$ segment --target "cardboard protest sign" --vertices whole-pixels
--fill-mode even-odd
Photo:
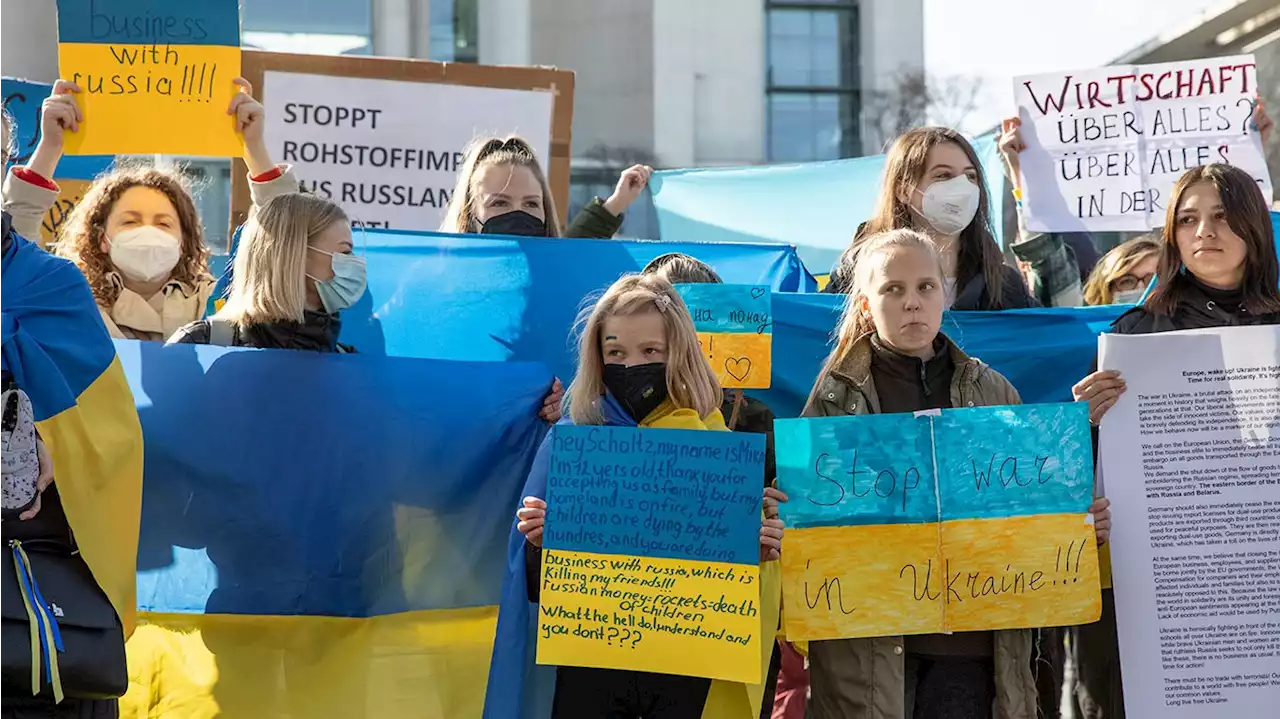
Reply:
[[[771,383],[772,357],[772,306],[770,290],[767,286],[708,284],[683,284],[675,286],[691,312],[702,349],[724,388],[768,388]]]
[[[548,176],[562,221],[568,205],[568,175],[574,75],[569,71],[546,68],[501,67],[378,58],[295,55],[244,51],[245,76],[258,88],[266,110],[268,147],[274,159],[294,165],[306,189],[341,205],[357,226],[437,231],[457,181],[457,172],[468,144],[477,136],[518,134],[528,140]],[[241,223],[250,203],[243,172],[234,172],[232,228]]]
[[[875,415],[776,421],[775,434],[779,485],[792,499],[780,509],[788,531],[782,556],[787,635],[792,641],[1068,625],[1095,621],[1101,613],[1097,551],[1089,508],[1093,495],[1093,460],[1086,407],[1079,403],[1059,404],[943,410],[937,413]]]
[[[237,0],[204,0],[200,2],[175,3],[170,0],[57,0],[59,36],[59,76],[78,84],[84,92],[77,98],[85,118],[78,132],[67,134],[66,153],[74,155],[97,154],[168,154],[223,157],[239,156],[243,147],[227,109],[238,88],[231,82],[240,75],[239,9]]]
[[[1231,163],[1256,177],[1269,205],[1273,194],[1259,134],[1251,121],[1258,90],[1254,59],[1249,55],[1159,64],[1116,67],[1014,78],[1014,89],[1027,149],[1021,153],[1022,184],[1028,228],[1037,231],[1138,231],[1164,226],[1167,200],[1176,181],[1191,168],[1212,163]]]
[[[764,453],[764,436],[735,433],[559,425],[553,429],[541,582],[537,661],[543,664],[638,670],[757,683],[761,681],[759,545]]]
[[[51,84],[5,77],[0,80],[0,94],[3,98],[3,105],[15,120],[16,132],[13,141],[17,152],[9,159],[13,166],[25,165],[31,157],[41,138],[42,101],[49,96],[52,90]],[[60,182],[64,180],[89,180],[108,169],[114,160],[113,155],[99,156],[65,156],[60,159],[53,179]]]

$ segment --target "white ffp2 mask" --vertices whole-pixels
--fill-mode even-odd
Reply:
[[[136,282],[154,282],[166,278],[173,270],[181,256],[180,241],[166,231],[151,225],[144,225],[119,232],[111,239],[109,256],[116,269],[126,278]]]
[[[934,183],[924,190],[921,215],[937,232],[947,235],[958,234],[972,223],[980,203],[980,188],[964,174],[948,180]]]

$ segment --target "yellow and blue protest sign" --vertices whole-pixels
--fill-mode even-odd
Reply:
[[[1096,621],[1101,611],[1098,558],[1089,506],[1093,497],[1093,459],[1086,407],[1079,403],[1058,404],[955,409],[931,413],[875,415],[776,421],[775,428],[779,485],[792,499],[780,509],[788,528],[783,561],[786,634],[793,641],[1071,625]]]
[[[759,536],[765,438],[759,435],[625,427],[557,425],[553,430],[539,608],[537,662],[543,664],[636,670],[712,678],[754,684],[761,682],[761,604]]]
[[[85,118],[78,132],[67,135],[66,152],[71,155],[160,153],[220,157],[239,156],[242,142],[235,132],[234,119],[225,113],[238,88],[231,82],[241,74],[238,0],[202,0],[198,2],[177,3],[165,0],[58,0],[59,70],[61,77],[79,85],[83,91],[77,98]]]
[[[701,347],[723,387],[743,389],[754,388],[765,389],[770,387],[772,368],[772,336],[773,332],[772,297],[769,287],[757,285],[706,284],[680,284],[675,287],[690,310]]]

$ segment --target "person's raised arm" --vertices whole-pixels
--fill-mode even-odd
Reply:
[[[1013,188],[1018,221],[1018,239],[1011,246],[1016,258],[1030,267],[1030,291],[1044,306],[1080,306],[1083,302],[1083,285],[1074,253],[1059,234],[1032,232],[1027,227],[1022,198],[1023,191],[1020,170],[1020,154],[1027,146],[1020,131],[1021,121],[1016,117],[1003,119],[998,146],[1009,182]]]
[[[636,165],[629,168],[622,173],[614,191],[607,200],[602,201],[597,198],[583,208],[574,218],[564,233],[564,237],[577,238],[596,238],[603,239],[613,237],[621,226],[624,214],[644,190],[654,169],[643,165]]]
[[[235,130],[243,136],[244,148],[243,159],[248,169],[250,189],[253,204],[260,205],[277,196],[298,192],[300,187],[297,178],[288,167],[275,165],[267,147],[265,136],[265,107],[254,98],[252,85],[243,78],[237,78],[232,82],[240,88],[228,107],[227,114],[235,117]]]
[[[54,85],[50,94],[43,102],[41,112],[40,141],[25,167],[12,169],[5,180],[3,210],[10,213],[14,229],[18,234],[35,243],[41,243],[41,224],[45,215],[58,199],[59,187],[54,181],[57,166],[64,152],[66,131],[77,132],[83,117],[74,96],[82,90],[76,84],[59,79]]]

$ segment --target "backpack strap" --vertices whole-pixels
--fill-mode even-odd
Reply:
[[[215,346],[229,347],[234,346],[237,328],[235,323],[227,319],[214,316],[207,317],[210,329],[209,344]]]

